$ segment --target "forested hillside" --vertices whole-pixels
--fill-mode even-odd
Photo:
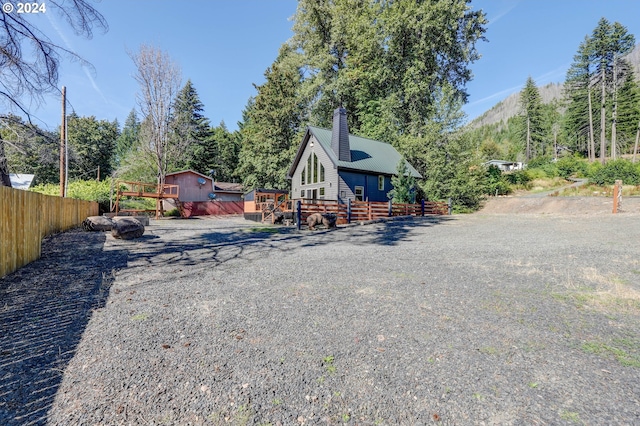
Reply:
[[[620,23],[601,18],[591,33],[576,47],[576,51],[563,83],[538,87],[530,76],[520,92],[512,95],[466,126],[467,131],[476,142],[484,159],[497,158],[508,160],[539,163],[570,154],[582,156],[592,162],[597,159],[603,164],[609,159],[615,159],[637,154],[640,122],[640,45],[636,45],[635,37]]]
[[[520,97],[520,92],[510,95],[487,111],[480,116],[475,118],[469,123],[469,127],[476,128],[497,123],[504,122],[510,118],[518,114],[518,105]],[[564,83],[550,83],[539,88],[542,103],[547,104],[554,100],[561,100],[563,95],[564,87]],[[632,67],[636,78],[640,82],[640,44],[637,44],[635,48],[626,58]]]

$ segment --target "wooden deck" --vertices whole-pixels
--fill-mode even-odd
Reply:
[[[118,181],[116,185],[118,189],[116,194],[115,211],[116,215],[120,212],[133,212],[133,209],[120,209],[120,201],[122,197],[131,197],[148,198],[157,199],[156,204],[155,215],[156,219],[164,214],[161,200],[166,199],[179,199],[179,186],[172,184],[164,184],[161,189],[159,184],[138,182]],[[123,186],[127,189],[119,189]]]

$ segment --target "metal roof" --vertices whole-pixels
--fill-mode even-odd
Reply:
[[[402,157],[394,147],[390,144],[349,134],[349,142],[352,162],[338,160],[337,156],[331,147],[332,131],[327,129],[309,126],[309,130],[315,137],[327,153],[333,163],[340,168],[382,174],[393,175],[397,174],[397,166]],[[412,166],[407,161],[407,167],[412,176],[422,179],[422,175]]]

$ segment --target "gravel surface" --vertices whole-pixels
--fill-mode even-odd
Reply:
[[[0,365],[0,423],[69,425],[252,424],[266,425],[331,424],[375,425],[386,424],[523,424],[640,424],[640,229],[636,214],[554,215],[495,215],[482,214],[396,221],[322,231],[277,230],[237,218],[151,221],[143,238],[131,241],[114,240],[107,234],[64,233],[51,239],[81,237],[74,245],[65,244],[72,264],[92,255],[96,261],[60,274],[52,272],[57,251],[0,281],[0,314],[3,320]],[[33,303],[36,307],[56,300],[49,312],[65,312],[59,328],[44,325],[20,291],[42,299]],[[41,361],[31,358],[30,344],[45,353]],[[33,338],[24,328],[36,329]]]

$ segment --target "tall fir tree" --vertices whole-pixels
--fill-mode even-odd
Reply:
[[[116,170],[119,167],[125,157],[135,148],[139,141],[140,129],[140,123],[135,109],[132,109],[126,119],[124,125],[120,134],[116,141],[115,153],[113,160],[114,164],[113,165]]]
[[[209,120],[202,114],[204,110],[204,105],[200,100],[196,90],[189,78],[184,86],[178,93],[174,101],[173,112],[171,123],[171,127],[173,131],[173,137],[178,145],[183,146],[183,155],[175,159],[172,165],[173,169],[183,169],[194,163],[203,162],[203,158],[195,159],[196,151],[203,151],[198,147],[205,144],[210,135],[210,127]]]
[[[269,188],[287,188],[290,184],[286,177],[286,173],[291,162],[300,137],[301,126],[305,111],[305,104],[300,95],[302,81],[301,60],[300,54],[290,47],[286,45],[281,48],[277,59],[265,72],[265,83],[256,87],[257,95],[248,104],[243,114],[245,118],[241,128],[241,147],[239,157],[239,174],[242,178],[246,188],[264,187]]]
[[[541,154],[542,150],[543,136],[543,118],[541,98],[539,91],[532,77],[529,76],[522,91],[520,93],[520,115],[522,128],[521,132],[524,140],[526,161],[530,161],[534,157]]]

